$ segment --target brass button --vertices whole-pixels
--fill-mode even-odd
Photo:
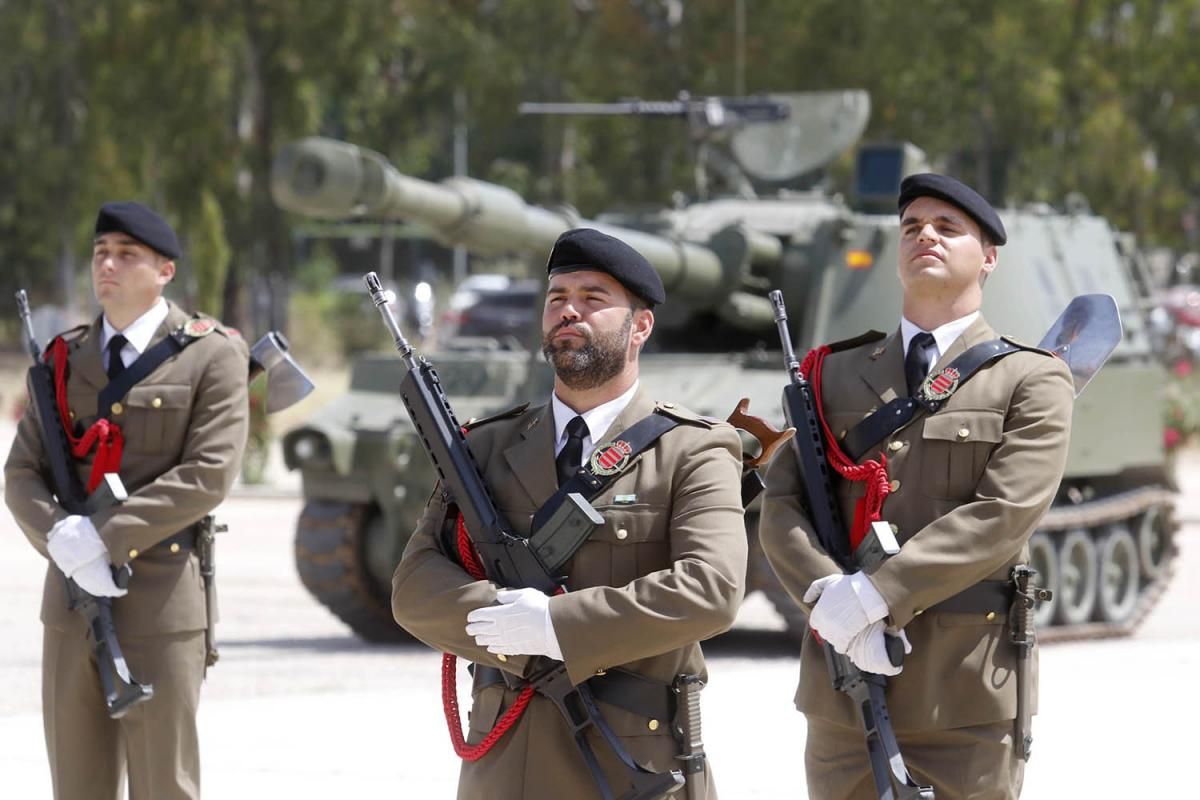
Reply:
[[[889,526],[893,535],[899,534],[899,529],[898,525],[894,523],[890,523]]]
[[[989,611],[986,615],[986,620],[990,622],[996,618],[996,611]]]
[[[890,492],[897,492],[901,486],[901,482],[897,479],[893,479],[889,484],[889,488]]]
[[[73,420],[76,416],[75,412],[73,410],[69,410],[69,418]]]
[[[496,656],[497,660],[503,663],[507,662],[507,656],[504,654],[499,654]]]
[[[171,553],[174,554],[179,552],[181,548],[179,543],[172,543],[169,548]]]
[[[616,538],[620,540],[625,540],[628,536],[628,530],[624,528],[619,528],[616,532]]]
[[[119,402],[114,402],[111,407],[111,411],[113,415],[121,415],[124,409],[123,405]]]
[[[897,452],[904,447],[904,443],[901,441],[893,441],[888,444],[888,449],[893,452]]]
[[[594,674],[596,676],[603,676],[607,674],[607,672],[605,669],[601,668],[602,669],[597,669]]]
[[[648,723],[648,729],[651,731],[656,731],[659,727],[659,721],[656,719],[651,719]]]
[[[156,408],[160,408],[162,405],[162,399],[159,397],[154,397],[151,403],[152,407]]]
[[[913,611],[914,616],[918,616],[924,613],[924,609],[918,608]]]
[[[969,437],[970,433],[969,428],[963,427],[958,430],[957,433],[958,438],[965,439]]]
[[[135,548],[129,549],[128,556],[131,560],[135,558],[139,555],[139,551]]]
[[[668,409],[673,409],[675,406],[675,404],[671,402],[664,402],[663,404],[662,402],[662,407]]]
[[[839,440],[844,440],[847,434],[847,431],[843,428],[838,435]]]

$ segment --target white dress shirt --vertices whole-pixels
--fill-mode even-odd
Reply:
[[[102,330],[101,349],[106,361],[103,367],[108,368],[106,348],[110,339],[119,332],[126,337],[127,342],[120,352],[123,364],[128,367],[147,349],[157,329],[167,317],[169,309],[166,301],[160,296],[154,305],[122,331],[118,331],[109,321],[105,315],[102,320]]]
[[[602,436],[629,403],[640,385],[636,380],[629,389],[618,397],[581,414],[577,413],[560,400],[556,395],[552,394],[552,406],[554,417],[556,437],[555,442],[555,456],[559,453],[565,445],[567,440],[566,427],[569,421],[576,416],[582,416],[588,428],[589,433],[583,440],[581,466],[586,463],[595,448],[596,438]]]
[[[936,352],[932,353],[929,363],[930,374],[936,364],[957,338],[961,336],[979,316],[980,312],[976,311],[965,316],[945,324],[929,332],[933,335],[935,343],[934,348]],[[913,338],[924,330],[902,316],[900,326],[905,356],[907,356],[909,346]]]

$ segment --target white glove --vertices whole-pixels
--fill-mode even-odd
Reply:
[[[859,571],[849,575],[835,574],[818,579],[811,584],[803,598],[806,603],[816,603],[810,616],[810,626],[839,653],[845,654],[851,639],[868,625],[887,616],[888,612],[887,604],[867,576]]]
[[[53,561],[66,576],[73,577],[77,570],[102,556],[108,561],[107,549],[95,528],[88,517],[77,515],[71,515],[56,523],[49,533],[47,547]]]
[[[861,631],[850,641],[846,654],[851,661],[862,671],[886,676],[898,675],[904,667],[892,665],[887,654],[885,634],[886,629],[884,621],[880,620],[870,624]],[[897,634],[902,641],[906,655],[912,653],[912,647],[902,628]]]
[[[548,605],[551,598],[536,589],[526,588],[516,590],[504,589],[497,591],[497,600],[501,605],[484,607],[471,611],[467,617],[466,633],[474,637],[477,644],[492,653],[510,655],[546,656],[562,661],[562,653],[554,631]]]
[[[107,554],[89,562],[78,569],[71,577],[83,590],[94,596],[113,597],[120,597],[127,594],[127,590],[118,587],[113,580],[111,563]]]

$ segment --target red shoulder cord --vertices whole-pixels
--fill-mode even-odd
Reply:
[[[829,464],[844,478],[851,481],[866,481],[866,492],[856,505],[850,532],[850,543],[853,550],[861,543],[872,523],[880,520],[882,505],[890,491],[886,466],[886,457],[881,451],[878,460],[869,460],[857,465],[841,449],[825,420],[820,394],[823,359],[832,352],[827,345],[809,351],[800,367],[800,372],[811,384],[816,408],[826,443],[826,457]]]
[[[529,684],[523,688],[513,704],[498,721],[482,741],[475,745],[468,745],[461,731],[462,726],[457,693],[457,674],[456,670],[457,656],[444,652],[442,662],[442,696],[444,713],[455,753],[463,760],[473,762],[485,756],[506,732],[516,724],[531,700],[534,690]],[[486,577],[473,544],[469,537],[461,512],[456,518],[456,543],[462,565],[471,577],[481,581]]]
[[[119,426],[105,418],[97,419],[89,429],[79,438],[74,435],[67,398],[66,384],[68,360],[67,342],[60,336],[52,341],[44,358],[53,366],[56,402],[61,424],[66,433],[71,453],[76,458],[85,458],[95,446],[97,452],[88,481],[87,492],[92,492],[99,484],[105,473],[119,471],[123,448],[123,435]]]

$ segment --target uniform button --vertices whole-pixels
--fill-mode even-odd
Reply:
[[[620,540],[625,540],[628,536],[628,530],[624,528],[619,528],[616,532],[616,538]]]
[[[891,523],[889,526],[894,536],[899,533],[899,528],[897,524]]]
[[[497,656],[497,660],[503,663],[507,662],[507,656],[504,654],[498,654]]]
[[[847,431],[843,428],[838,435],[839,440],[844,440],[847,434]]]
[[[111,413],[118,416],[122,414],[124,409],[123,405],[119,402],[114,402],[111,407]]]
[[[897,452],[904,447],[904,443],[901,441],[893,441],[888,444],[888,449],[893,452]]]
[[[989,611],[986,615],[986,620],[990,622],[996,618],[996,611]]]
[[[918,616],[924,613],[924,609],[918,608],[914,610],[914,616]]]
[[[160,408],[162,405],[162,399],[159,397],[154,397],[151,403],[152,407],[156,408]]]
[[[957,433],[958,438],[965,439],[969,437],[970,433],[969,428],[963,427],[958,430]]]
[[[597,669],[594,674],[596,676],[603,676],[607,674],[607,672],[605,669],[601,668],[602,669]]]
[[[76,416],[75,412],[73,410],[69,410],[69,418],[73,420]]]
[[[647,726],[650,731],[656,731],[659,727],[659,721],[656,719],[650,719]]]
[[[129,550],[128,555],[129,558],[132,559],[136,558],[140,552],[135,548]]]
[[[172,543],[169,548],[171,553],[174,554],[179,552],[181,548],[179,543]]]
[[[671,402],[664,402],[663,404],[662,402],[662,407],[667,409],[671,409],[675,407],[675,404]]]
[[[889,484],[889,488],[890,492],[897,492],[901,486],[901,482],[897,479],[893,479]]]

